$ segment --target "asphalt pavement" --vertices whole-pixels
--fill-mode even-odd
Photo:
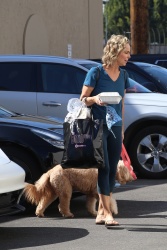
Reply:
[[[26,249],[49,250],[53,249],[64,250],[99,250],[103,249],[108,250],[167,250],[167,180],[153,180],[139,179],[130,183],[117,188],[115,190],[114,196],[117,201],[119,213],[115,217],[120,224],[120,227],[114,227],[111,229],[106,229],[104,225],[95,225],[95,218],[92,218],[87,212],[85,206],[85,196],[76,198],[71,201],[71,210],[76,217],[72,219],[65,219],[59,214],[56,201],[45,212],[45,218],[37,218],[34,213],[34,207],[31,211],[21,214],[10,216],[0,217],[0,249],[4,250],[15,249]]]

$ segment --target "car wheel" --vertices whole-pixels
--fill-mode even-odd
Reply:
[[[33,183],[42,175],[42,171],[40,171],[39,166],[31,154],[27,152],[23,149],[18,147],[10,146],[1,146],[1,148],[9,158],[9,159],[13,161],[22,167],[26,173],[26,176],[25,181],[29,183]]]
[[[142,176],[140,177],[155,179],[159,179],[167,177],[167,128],[163,126],[157,126],[151,126],[143,129],[138,132],[131,142],[128,152],[131,159],[134,170]]]

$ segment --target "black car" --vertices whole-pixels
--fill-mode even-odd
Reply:
[[[26,174],[26,182],[33,182],[37,180],[41,175],[56,164],[61,162],[62,154],[64,146],[62,124],[57,121],[42,117],[20,114],[12,112],[0,107],[0,147],[6,154],[11,160],[17,163],[25,170]]]
[[[126,65],[125,67],[121,67],[126,69],[128,73],[130,78],[136,81],[147,88],[153,92],[157,92],[167,94],[167,69],[164,68],[159,66],[147,63],[141,62],[135,62],[129,61]]]
[[[126,69],[126,70],[128,73],[129,77],[139,83],[153,92],[157,92],[166,94],[167,92],[167,69],[150,63],[140,62],[132,61],[128,61],[126,65],[121,67],[122,68]],[[101,59],[92,59],[96,62],[101,63]]]

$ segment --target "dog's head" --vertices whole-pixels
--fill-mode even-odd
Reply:
[[[131,174],[129,169],[126,167],[125,166],[122,160],[121,159],[118,163],[116,176],[116,180],[121,184],[126,184],[128,182],[135,180]],[[133,171],[133,167],[131,166],[132,171]]]

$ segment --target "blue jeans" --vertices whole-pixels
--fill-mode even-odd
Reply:
[[[99,194],[101,194],[109,196],[112,191],[113,193],[113,191],[115,184],[115,179],[117,168],[118,160],[119,162],[122,146],[122,127],[120,126],[114,126],[113,125],[112,130],[114,133],[116,138],[114,138],[113,133],[108,130],[107,125],[103,125],[103,142],[104,158],[105,168],[101,169],[98,170],[98,178],[97,189]]]

